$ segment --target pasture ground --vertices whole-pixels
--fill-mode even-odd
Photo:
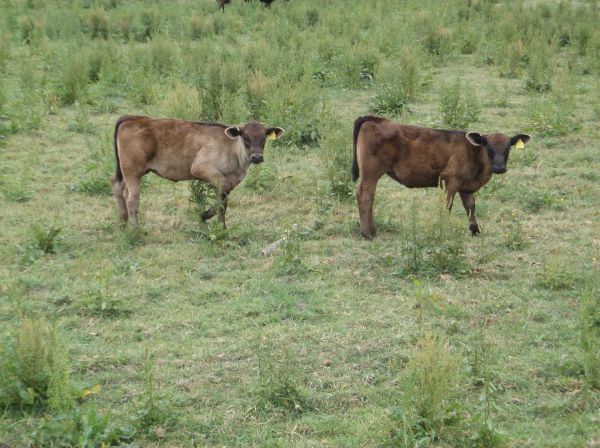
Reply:
[[[213,0],[168,5],[150,1],[7,1],[0,5],[2,50],[0,69],[0,338],[0,369],[9,369],[8,352],[23,321],[43,318],[60,334],[67,349],[75,399],[62,410],[46,406],[40,397],[0,405],[0,446],[240,446],[431,446],[594,447],[600,445],[599,148],[600,10],[595,2],[378,1],[368,2],[277,1],[269,8],[237,1],[221,13]],[[368,243],[359,236],[357,213],[350,180],[351,126],[355,117],[377,110],[403,123],[446,128],[441,103],[451,89],[472,100],[469,130],[531,133],[533,139],[524,151],[512,150],[505,176],[497,176],[475,197],[482,236],[471,238],[460,200],[448,216],[435,189],[411,191],[387,179],[381,180],[374,205],[379,238]],[[252,116],[288,130],[281,142],[267,144],[265,159],[231,195],[225,232],[216,224],[200,224],[186,183],[171,183],[149,174],[141,194],[142,224],[139,231],[121,229],[107,182],[113,167],[112,131],[115,119],[126,112],[240,123]],[[39,245],[51,228],[60,230],[47,254]],[[271,257],[263,257],[260,250],[282,237],[287,240]],[[459,99],[448,115],[464,122]]]

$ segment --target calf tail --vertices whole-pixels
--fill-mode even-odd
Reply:
[[[126,121],[135,117],[130,115],[126,115],[119,118],[116,123],[114,133],[114,147],[116,162],[116,171],[115,175],[117,180],[120,182],[123,180],[123,177],[120,165],[120,162],[118,150],[117,136],[120,125]]]
[[[354,123],[353,138],[353,150],[352,173],[352,178],[355,183],[360,174],[360,171],[357,158],[357,141],[360,130],[362,126],[365,122],[371,121],[375,121],[379,122],[383,120],[383,118],[368,115],[357,118]]]

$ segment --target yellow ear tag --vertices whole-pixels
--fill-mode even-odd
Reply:
[[[275,131],[273,131],[268,135],[268,139],[271,140],[275,140],[277,137]]]
[[[524,142],[520,139],[516,142],[515,148],[516,146],[516,149],[524,149],[525,147],[525,146]]]

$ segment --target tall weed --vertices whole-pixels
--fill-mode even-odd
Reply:
[[[52,327],[43,318],[24,318],[12,332],[0,342],[0,406],[5,407],[14,407],[22,410],[37,408],[48,408],[52,410],[64,410],[74,405],[74,387],[71,381],[70,372],[71,368],[66,346],[61,335],[56,328]]]
[[[60,102],[64,105],[70,105],[81,99],[85,96],[86,90],[89,82],[90,66],[87,52],[80,48],[72,48],[63,50],[63,54],[58,54],[54,57],[61,60],[60,64],[57,63],[53,90]],[[76,52],[77,57],[70,57]]]
[[[457,408],[457,399],[460,382],[460,358],[452,352],[447,341],[435,334],[427,332],[418,340],[416,348],[412,354],[407,367],[408,371],[403,382],[405,402],[402,407],[392,417],[397,426],[392,431],[393,446],[422,446],[437,439],[445,426],[451,426],[458,421]]]
[[[390,62],[381,64],[376,75],[376,80],[377,92],[372,100],[371,109],[374,113],[389,115],[398,115],[408,108],[408,104],[417,98],[424,83],[423,66],[425,65],[425,61],[420,51],[416,48],[404,50]]]
[[[158,116],[188,120],[199,120],[202,115],[202,105],[199,93],[193,85],[190,85],[178,80],[174,85],[164,96],[160,101],[158,108]]]
[[[88,156],[84,164],[85,172],[82,179],[76,184],[69,186],[69,190],[81,192],[91,195],[112,195],[112,190],[109,179],[115,168],[115,162],[112,136],[110,132],[106,132],[101,136],[91,141],[87,140],[88,152]]]
[[[443,86],[440,98],[440,109],[443,123],[451,128],[462,129],[466,129],[474,122],[478,120],[481,112],[478,98],[474,90],[468,84],[464,84],[464,86],[458,78],[452,84]]]
[[[286,353],[281,357],[275,357],[272,348],[257,346],[258,378],[254,389],[257,410],[261,412],[272,412],[276,410],[294,414],[300,414],[310,409],[311,405],[290,355]]]
[[[342,120],[330,112],[323,112],[320,117],[319,133],[320,137],[319,141],[320,155],[322,165],[324,169],[325,178],[330,183],[330,193],[336,197],[342,199],[347,199],[352,197],[354,189],[354,185],[352,181],[349,168],[351,164],[351,149],[349,136],[352,132],[351,126],[347,120]]]
[[[542,93],[550,90],[552,86],[552,79],[554,66],[552,50],[546,43],[542,41],[542,38],[538,38],[531,45],[529,52],[528,63],[526,71],[525,84],[526,89],[530,91]]]
[[[61,414],[55,417],[45,417],[40,420],[32,435],[33,447],[104,447],[120,445],[131,440],[135,434],[135,426],[130,423],[127,418],[110,413],[102,413],[92,404],[82,407],[78,407],[67,413]]]
[[[397,275],[413,274],[429,276],[443,274],[460,274],[465,272],[468,267],[464,237],[465,233],[464,223],[458,218],[449,213],[446,206],[445,193],[440,191],[434,212],[425,217],[419,215],[419,210],[415,199],[410,211],[411,216],[404,234],[405,238],[402,242],[401,254],[398,258]]]

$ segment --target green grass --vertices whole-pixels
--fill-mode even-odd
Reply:
[[[415,446],[592,446],[600,442],[598,373],[600,340],[597,311],[600,250],[598,90],[599,13],[593,2],[405,1],[350,2],[277,1],[268,9],[256,2],[234,1],[222,14],[214,0],[167,3],[77,0],[71,4],[36,0],[3,2],[0,11],[0,347],[12,347],[31,319],[42,319],[60,333],[60,359],[52,363],[48,346],[37,344],[40,363],[44,388],[33,398],[15,375],[15,351],[0,350],[0,377],[23,401],[0,409],[0,446],[92,446],[130,444],[138,446]],[[440,205],[439,190],[408,190],[386,178],[380,181],[374,206],[379,238],[369,243],[359,237],[358,216],[349,181],[352,121],[375,107],[411,125],[447,127],[440,105],[446,102],[450,118],[467,118],[469,129],[479,132],[528,132],[534,138],[525,150],[512,150],[506,175],[496,176],[476,197],[481,236],[472,238],[458,197],[450,216]],[[283,139],[267,143],[264,160],[230,196],[226,231],[216,222],[200,223],[198,212],[212,197],[201,189],[147,175],[142,187],[140,227],[122,229],[108,179],[113,169],[112,131],[115,119],[124,112],[240,123],[252,117],[287,130]],[[52,365],[59,380],[47,392]],[[447,86],[458,77],[461,83],[451,97]],[[261,249],[283,239],[269,257]],[[468,99],[473,99],[479,113],[468,115]]]

